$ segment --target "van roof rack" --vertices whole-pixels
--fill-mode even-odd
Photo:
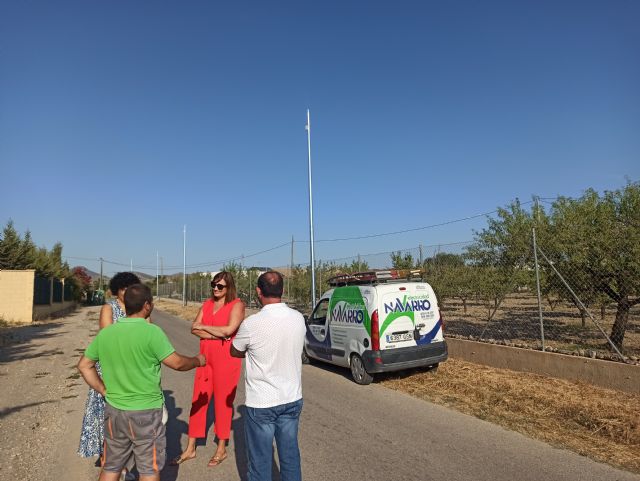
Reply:
[[[389,270],[374,270],[348,274],[340,274],[329,279],[328,284],[333,287],[337,287],[353,285],[362,285],[417,280],[421,279],[423,272],[421,269],[393,269]]]

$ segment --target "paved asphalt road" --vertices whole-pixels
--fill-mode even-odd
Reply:
[[[640,481],[640,476],[597,463],[576,454],[550,446],[469,416],[392,391],[378,385],[358,386],[350,380],[346,371],[312,365],[303,367],[303,385],[304,405],[299,436],[302,455],[303,477],[306,481],[389,481],[412,480],[526,481],[555,480],[587,481],[624,480]],[[175,468],[167,467],[162,474],[162,480],[246,480],[246,460],[243,429],[244,382],[242,378],[238,388],[228,459],[218,467],[208,469],[206,464],[215,449],[211,439],[198,448],[198,457]],[[181,373],[163,367],[163,385],[170,414],[167,433],[168,459],[180,453],[180,447],[185,446],[194,371]],[[198,349],[198,340],[188,332],[191,323],[160,311],[153,311],[153,322],[163,327],[179,353],[194,355]],[[274,461],[274,480],[279,480],[277,466]]]

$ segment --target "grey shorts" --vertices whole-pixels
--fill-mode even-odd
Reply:
[[[152,475],[161,471],[164,466],[166,458],[166,444],[165,427],[162,423],[162,408],[137,411],[131,411],[119,410],[105,402],[105,420],[104,430],[105,444],[103,452],[103,470],[111,472],[121,472],[132,455],[138,472],[142,475]]]

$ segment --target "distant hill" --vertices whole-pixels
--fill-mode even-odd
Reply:
[[[134,271],[134,275],[135,273],[140,279],[143,282],[150,280],[155,279],[155,276],[140,272]]]
[[[138,276],[143,283],[150,280],[155,279],[155,276],[140,272],[133,272]],[[84,266],[75,266],[84,268],[89,276],[91,277],[92,281],[99,280],[100,278],[100,274],[89,269]],[[111,278],[111,277],[103,274],[103,281],[106,285]]]
[[[84,266],[76,266],[74,268],[76,267],[80,267],[84,269],[91,278],[92,281],[99,280],[100,278],[100,274],[89,269]],[[103,282],[107,282],[111,278],[103,274]]]

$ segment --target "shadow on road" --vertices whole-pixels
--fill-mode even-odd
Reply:
[[[41,358],[56,355],[60,355],[64,354],[61,350],[55,349],[44,351],[39,350],[40,346],[37,341],[41,339],[58,336],[65,334],[64,332],[52,333],[51,331],[62,326],[62,322],[48,322],[40,324],[27,326],[9,327],[0,329],[0,363],[9,363],[17,360],[21,360],[33,358]]]
[[[44,401],[36,402],[15,406],[11,407],[0,410],[0,420],[4,417],[13,413],[21,411],[30,407],[36,406],[38,405],[51,403],[55,403],[58,401],[49,400]]]
[[[420,367],[405,369],[383,373],[378,373],[374,375],[373,384],[393,378],[405,378],[417,373],[426,372],[438,372],[431,366],[423,366],[425,367]],[[308,365],[314,368],[320,369],[341,376],[355,384],[351,375],[350,369],[346,367],[338,366],[320,361],[315,360],[311,360]]]
[[[182,450],[181,441],[182,435],[187,433],[189,424],[177,418],[182,413],[183,409],[176,406],[175,399],[172,395],[173,391],[168,390],[164,390],[165,404],[169,415],[166,428],[166,438],[167,442],[165,467],[162,471],[160,477],[161,481],[175,481],[178,476],[179,466],[169,466],[170,460],[181,454]]]
[[[348,380],[352,380],[350,369],[346,367],[338,366],[313,359],[311,359],[308,365],[315,369],[315,368],[334,373],[343,377]]]

